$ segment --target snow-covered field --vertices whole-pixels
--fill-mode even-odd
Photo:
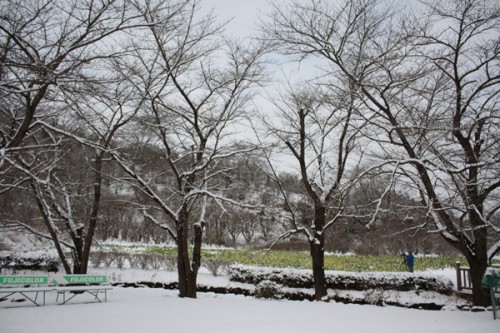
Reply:
[[[490,312],[477,313],[458,311],[434,311],[412,310],[393,307],[381,307],[362,305],[349,305],[330,303],[262,300],[241,296],[200,294],[198,299],[179,299],[176,292],[159,289],[139,288],[116,288],[110,293],[108,302],[99,304],[76,301],[72,304],[54,305],[50,303],[43,307],[21,306],[7,309],[4,304],[0,310],[1,332],[8,333],[35,332],[40,333],[59,333],[118,332],[122,333],[187,332],[287,332],[371,332],[375,333],[404,332],[432,333],[457,332],[469,333],[476,332],[500,332],[500,320],[494,321]]]
[[[378,333],[399,332],[438,333],[452,332],[483,333],[500,332],[500,320],[494,321],[491,312],[471,312],[454,310],[453,305],[442,311],[413,310],[390,306],[348,305],[332,302],[328,303],[320,302],[276,300],[265,300],[233,295],[218,295],[211,293],[198,293],[198,299],[182,299],[177,296],[177,291],[160,289],[115,287],[108,295],[108,303],[95,303],[90,296],[79,296],[66,305],[58,305],[55,301],[55,295],[47,295],[46,306],[36,307],[27,302],[0,302],[0,333],[20,333],[29,332],[46,333],[70,332],[74,333],[85,332],[127,333],[184,332],[288,332],[367,332]],[[116,270],[92,272],[109,274],[111,280],[132,281],[169,281],[176,278],[174,273],[161,271]],[[213,277],[203,272],[200,276],[200,283],[222,285],[230,283],[225,277]],[[452,274],[451,270],[437,273]]]

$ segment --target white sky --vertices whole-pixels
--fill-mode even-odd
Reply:
[[[288,0],[201,0],[201,12],[207,12],[212,9],[219,22],[224,22],[230,20],[226,27],[225,32],[230,38],[243,39],[258,36],[257,25],[260,19],[266,20],[266,15],[270,13],[272,7],[270,3],[277,4],[281,4],[292,3]],[[299,64],[287,58],[276,55],[272,57],[273,65],[269,65],[267,70],[269,75],[268,79],[273,81],[268,82],[266,86],[253,101],[255,108],[267,115],[269,111],[275,108],[269,100],[273,100],[270,96],[276,93],[279,86],[282,86],[288,80],[294,84],[298,83],[312,77],[317,72],[316,68],[317,60],[312,59],[308,59]],[[292,157],[275,153],[273,160],[280,171],[285,171],[295,173],[298,169],[297,161]],[[254,141],[254,132],[248,128],[240,128],[238,139],[245,138]],[[300,0],[306,2],[311,0]]]
[[[232,35],[240,37],[248,36],[252,34],[252,29],[260,16],[264,15],[263,13],[269,12],[270,6],[267,0],[202,0],[201,3],[203,10],[213,8],[216,16],[222,21],[233,19],[227,27],[227,32]],[[286,0],[278,0],[282,2]]]

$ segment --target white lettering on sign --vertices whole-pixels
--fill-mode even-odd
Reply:
[[[48,277],[42,276],[2,276],[4,277],[0,277],[0,284],[44,284],[48,283]]]
[[[105,283],[106,281],[106,276],[88,276],[84,275],[78,276],[65,276],[65,279],[70,283]]]

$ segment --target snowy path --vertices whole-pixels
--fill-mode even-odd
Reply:
[[[0,332],[7,333],[35,332],[40,333],[77,333],[100,332],[112,333],[201,332],[271,332],[275,333],[312,332],[316,333],[333,332],[411,333],[482,332],[480,333],[500,332],[500,320],[494,321],[491,312],[476,313],[457,311],[432,311],[414,310],[392,307],[382,307],[326,303],[262,300],[241,296],[206,294],[200,293],[198,299],[179,299],[176,291],[144,288],[137,289],[116,287],[109,295],[109,303],[98,304],[76,299],[74,304],[58,305],[49,297],[46,307],[36,307],[21,303],[0,303]]]

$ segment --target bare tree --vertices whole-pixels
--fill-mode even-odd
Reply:
[[[223,161],[249,149],[231,144],[234,125],[246,111],[245,107],[251,97],[251,88],[261,79],[262,69],[261,59],[265,49],[251,49],[234,42],[225,42],[220,38],[221,26],[215,26],[213,16],[199,17],[199,1],[191,1],[175,4],[162,1],[153,1],[145,3],[137,3],[136,8],[146,23],[151,23],[150,29],[141,36],[141,42],[137,43],[134,58],[130,63],[136,73],[129,81],[139,89],[147,101],[137,121],[142,136],[151,139],[158,152],[156,158],[162,161],[162,168],[154,172],[146,168],[148,161],[136,161],[117,151],[111,152],[114,158],[128,174],[130,183],[147,196],[151,204],[142,204],[142,209],[145,217],[165,229],[176,242],[178,250],[179,293],[181,297],[196,297],[196,280],[201,261],[201,247],[209,200],[223,206],[225,202],[236,202],[223,197],[219,177],[229,170],[219,167]],[[190,242],[194,243],[192,256],[189,252]]]
[[[107,0],[98,2],[89,0],[82,1],[18,0],[5,0],[0,7],[0,34],[2,42],[0,48],[0,105],[0,172],[7,168],[4,157],[24,149],[32,150],[38,148],[23,143],[30,134],[37,119],[52,115],[56,108],[48,106],[60,90],[70,89],[84,80],[91,79],[95,73],[91,68],[97,60],[114,55],[119,51],[118,45],[110,36],[136,25],[135,17],[129,14],[127,1]]]
[[[53,142],[54,149],[32,156],[26,151],[15,160],[5,157],[8,162],[27,176],[43,221],[47,235],[24,224],[27,230],[52,240],[57,250],[66,272],[87,274],[90,252],[99,218],[104,174],[104,165],[108,149],[112,149],[116,132],[129,122],[141,106],[142,100],[135,97],[133,89],[127,87],[122,79],[106,81],[106,87],[98,83],[81,84],[78,92],[64,93],[66,118],[59,116],[53,122],[38,121],[39,126],[43,126],[41,132]],[[73,265],[72,269],[63,250],[65,246],[71,250]],[[32,139],[41,136],[37,134],[31,136]],[[31,162],[42,159],[40,164]]]
[[[345,207],[345,200],[352,184],[349,169],[357,166],[361,155],[356,153],[361,132],[366,122],[357,113],[357,97],[353,94],[342,90],[342,94],[335,94],[333,98],[329,88],[328,95],[322,88],[312,86],[308,89],[304,88],[290,93],[282,98],[281,103],[276,102],[277,112],[273,116],[280,120],[279,125],[267,120],[269,115],[262,116],[267,134],[276,140],[276,146],[282,146],[282,153],[287,154],[296,164],[305,192],[304,196],[286,191],[274,166],[270,163],[270,167],[273,171],[273,178],[277,182],[285,208],[289,213],[290,228],[274,242],[298,234],[305,236],[309,244],[312,262],[315,291],[315,300],[321,300],[327,293],[324,266],[324,251],[325,233],[343,214]],[[266,153],[270,162],[270,154]],[[302,197],[299,201],[297,196]]]
[[[424,19],[415,19],[405,11],[387,8],[383,1],[367,0],[353,0],[331,4],[321,1],[314,1],[304,6],[294,4],[285,8],[276,7],[266,28],[269,37],[285,52],[303,57],[314,56],[324,60],[332,76],[347,78],[357,86],[372,114],[378,114],[378,125],[385,130],[385,137],[376,137],[387,161],[392,160],[398,171],[409,179],[427,209],[435,230],[466,257],[470,265],[473,283],[474,304],[484,305],[490,302],[480,282],[489,260],[500,249],[497,241],[488,249],[488,233],[498,234],[499,229],[491,223],[491,218],[498,210],[499,121],[497,116],[499,84],[499,8],[498,3],[489,1],[454,1],[443,4],[437,1],[424,1],[427,12],[417,14]]]
[[[437,227],[449,243],[461,251],[469,262],[474,290],[474,303],[483,305],[489,302],[487,293],[482,290],[481,279],[489,262],[500,249],[500,229],[492,223],[493,216],[499,209],[500,167],[500,118],[497,113],[500,102],[500,48],[500,5],[494,2],[470,0],[441,4],[436,1],[426,3],[430,19],[445,27],[428,30],[421,35],[425,48],[423,53],[432,63],[436,73],[428,85],[421,85],[424,92],[418,96],[423,102],[418,104],[418,109],[405,108],[410,112],[418,111],[429,125],[430,133],[421,131],[418,135],[424,139],[414,146],[413,151],[425,151],[427,159],[425,171],[419,171],[420,191],[424,202],[434,213]],[[488,236],[492,232],[496,237],[494,244],[488,244]],[[430,124],[438,117],[443,129]],[[440,212],[444,207],[446,214]]]
[[[26,1],[6,0],[0,6],[0,105],[0,194],[13,190],[23,190],[25,185],[30,184],[35,193],[48,193],[39,187],[48,185],[46,176],[53,174],[64,155],[60,151],[64,139],[41,126],[40,121],[46,121],[52,124],[58,123],[54,120],[59,115],[63,115],[68,112],[60,98],[62,93],[80,89],[83,83],[97,80],[96,64],[103,59],[115,56],[122,51],[110,36],[137,25],[134,17],[130,15],[126,1],[50,1],[38,0]],[[50,213],[44,220],[67,272],[71,270],[60,245],[66,245],[75,250],[80,246],[59,239],[56,225],[45,219],[56,217]],[[27,229],[36,232],[40,232],[30,225],[24,224]],[[76,226],[72,231],[75,236],[80,230]],[[48,213],[39,205],[42,215]],[[6,193],[7,200],[11,200],[12,196]],[[92,215],[97,216],[97,209]],[[12,218],[6,221],[12,222]]]

